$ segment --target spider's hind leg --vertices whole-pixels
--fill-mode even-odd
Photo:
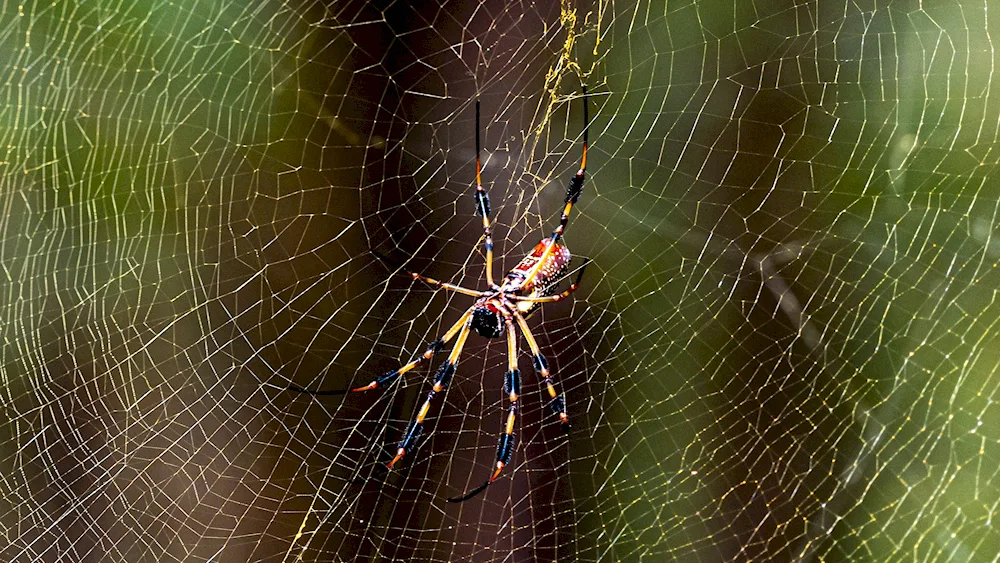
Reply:
[[[476,188],[475,195],[476,215],[481,216],[484,232],[484,248],[486,256],[486,281],[491,289],[498,289],[493,276],[493,244],[490,217],[491,213],[491,206],[489,196],[482,184],[481,173],[480,110],[480,102],[476,100],[476,131],[475,135],[476,143],[476,151],[475,172]]]
[[[586,170],[589,142],[588,138],[589,124],[589,115],[587,91],[585,85],[582,90],[582,97],[584,105],[584,115],[583,146],[580,167],[570,181],[564,201],[564,207],[560,219],[560,223],[549,238],[545,247],[535,266],[526,274],[523,284],[529,284],[538,276],[562,237],[566,229],[572,208],[579,199],[582,193]]]

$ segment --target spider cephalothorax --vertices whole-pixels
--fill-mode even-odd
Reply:
[[[474,309],[471,324],[471,329],[481,336],[490,339],[498,338],[504,333],[504,326],[503,315],[494,298],[479,305]]]
[[[557,414],[565,429],[569,427],[565,400],[557,390],[546,361],[524,319],[544,303],[558,302],[576,291],[586,265],[585,261],[573,283],[561,293],[555,293],[558,284],[567,274],[571,258],[569,250],[560,242],[573,206],[581,196],[587,161],[589,121],[585,87],[583,91],[584,109],[583,149],[580,168],[570,180],[559,225],[549,237],[543,239],[505,276],[499,286],[493,279],[493,245],[490,220],[491,208],[489,198],[481,182],[480,137],[480,104],[476,101],[476,190],[474,195],[477,215],[482,216],[486,262],[486,282],[490,289],[481,291],[443,282],[412,272],[411,277],[442,289],[474,297],[476,301],[443,336],[432,342],[424,353],[398,369],[383,374],[366,385],[343,390],[323,391],[309,391],[293,385],[292,390],[315,395],[339,394],[368,391],[381,388],[430,359],[457,336],[453,350],[435,373],[431,389],[397,447],[395,456],[387,465],[390,469],[411,450],[422,433],[425,419],[435,396],[446,389],[456,371],[456,365],[471,330],[490,340],[507,334],[508,368],[503,385],[509,402],[506,420],[497,448],[495,466],[488,481],[466,494],[448,500],[454,502],[465,501],[486,489],[500,474],[512,457],[515,445],[514,431],[520,390],[520,373],[517,362],[517,339],[514,328],[516,322],[533,355],[533,365],[550,398],[549,406]]]

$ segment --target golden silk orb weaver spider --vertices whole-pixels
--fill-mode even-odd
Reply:
[[[564,206],[558,226],[549,237],[542,239],[497,285],[493,275],[493,248],[490,200],[481,180],[480,103],[476,101],[476,189],[474,194],[476,215],[481,216],[484,232],[485,270],[487,290],[481,291],[443,282],[411,271],[410,277],[440,289],[474,297],[476,301],[441,337],[429,343],[425,352],[400,368],[385,373],[363,386],[339,390],[311,391],[292,385],[291,390],[312,395],[337,395],[382,389],[402,375],[420,366],[446,347],[452,339],[456,339],[448,358],[437,368],[430,391],[397,446],[395,456],[386,465],[390,470],[412,449],[423,432],[425,419],[435,397],[446,389],[453,377],[467,338],[472,331],[487,339],[495,339],[507,334],[508,365],[503,388],[509,400],[506,419],[496,451],[494,470],[486,482],[464,495],[446,499],[450,502],[463,502],[482,492],[497,479],[512,458],[515,446],[514,430],[521,386],[515,325],[519,328],[532,353],[535,372],[541,379],[550,398],[549,406],[558,416],[565,431],[570,427],[564,396],[556,389],[548,363],[524,319],[543,304],[561,301],[576,291],[589,260],[585,261],[572,284],[564,291],[556,293],[558,284],[568,275],[571,254],[562,240],[572,208],[581,196],[587,161],[589,119],[586,87],[581,90],[584,107],[583,147],[580,168],[571,178],[564,200]]]

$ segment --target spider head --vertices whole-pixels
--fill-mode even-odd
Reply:
[[[487,305],[476,307],[473,313],[471,325],[471,329],[478,333],[482,337],[490,339],[500,337],[504,331],[505,324],[499,311],[493,306],[487,303]]]

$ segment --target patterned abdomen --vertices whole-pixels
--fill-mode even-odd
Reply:
[[[527,276],[540,259],[550,238],[546,238],[536,245],[532,251],[521,260],[506,276],[503,286],[515,289],[520,296],[541,297],[553,294],[557,284],[569,269],[571,254],[565,245],[557,243],[534,279],[525,283]],[[517,306],[519,311],[525,315],[530,314],[540,304],[519,302]]]

